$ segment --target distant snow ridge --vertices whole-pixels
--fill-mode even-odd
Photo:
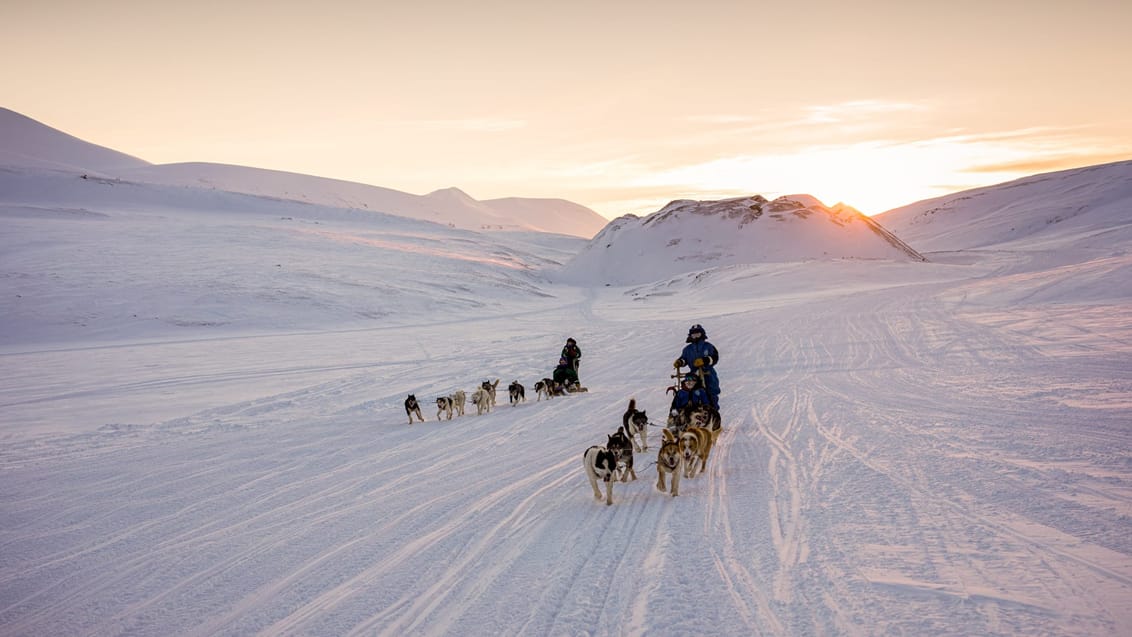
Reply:
[[[562,269],[562,277],[569,282],[625,285],[649,282],[701,269],[733,264],[843,259],[874,259],[924,262],[925,258],[875,222],[851,207],[839,204],[831,208],[809,195],[788,195],[770,201],[759,195],[714,201],[676,200],[644,218],[627,215],[614,220]]]
[[[1071,247],[1096,247],[1103,251],[1121,243],[1115,237],[1132,238],[1132,159],[1111,163],[1046,173],[921,201],[888,211],[877,217],[902,237],[922,250],[929,252],[980,249],[1023,241],[1031,248],[1066,250]]]
[[[607,224],[605,218],[585,206],[559,199],[527,198],[517,197],[479,201],[457,188],[445,188],[422,196],[367,184],[276,170],[202,162],[192,162],[155,165],[135,157],[81,140],[8,109],[0,107],[0,167],[10,174],[37,175],[32,182],[52,172],[61,180],[68,174],[137,185],[172,186],[209,192],[224,191],[267,199],[343,209],[376,212],[429,221],[451,227],[478,231],[485,230],[530,231],[590,237]],[[45,192],[54,193],[67,187],[61,182],[41,188]]]

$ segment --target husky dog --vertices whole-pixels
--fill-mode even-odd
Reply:
[[[614,452],[605,447],[594,445],[585,451],[583,457],[583,468],[593,490],[594,497],[600,500],[602,496],[596,483],[599,478],[605,483],[605,502],[607,506],[612,504],[611,494],[613,481],[617,473],[618,459]]]
[[[704,427],[691,426],[678,436],[678,441],[685,463],[684,478],[691,478],[704,471],[710,452],[713,439],[710,431]]]
[[[448,397],[452,400],[456,415],[465,416],[466,393],[462,390],[457,390]]]
[[[622,482],[627,482],[631,475],[632,481],[637,479],[633,464],[633,446],[634,444],[629,435],[625,432],[624,427],[620,427],[617,431],[608,438],[607,449],[613,452],[616,456],[618,461],[619,477]]]
[[[631,398],[627,410],[623,416],[623,426],[633,443],[634,449],[639,452],[648,449],[647,442],[647,436],[648,418],[645,411],[636,409],[635,398]],[[638,445],[637,440],[638,434],[640,438],[640,445]]]
[[[686,419],[690,425],[703,427],[712,432],[713,438],[717,438],[721,427],[721,416],[719,410],[712,406],[708,405],[689,405]]]
[[[658,474],[657,489],[662,492],[666,492],[666,476],[670,476],[670,494],[674,497],[678,495],[680,477],[683,470],[683,456],[674,436],[669,430],[664,430],[664,440],[658,452],[657,461],[657,470]]]
[[[452,420],[455,405],[451,396],[441,396],[436,399],[436,403],[438,407],[437,420],[441,420],[442,414],[447,414],[447,420]]]
[[[409,420],[410,426],[413,422],[413,418],[414,414],[421,422],[425,422],[422,415],[419,404],[414,394],[409,394],[404,403],[404,407]]]
[[[496,379],[494,383],[484,380],[481,385],[482,389],[486,391],[489,397],[491,407],[494,408],[496,405],[496,389],[501,379]]]
[[[689,425],[689,416],[686,409],[680,410],[672,409],[669,413],[666,424],[666,430],[671,431],[678,434],[683,432]]]
[[[491,411],[492,404],[489,392],[482,387],[478,387],[473,393],[471,397],[471,401],[476,407],[477,416]]]
[[[536,392],[536,402],[540,401],[544,395],[549,400],[553,395],[553,391],[554,383],[552,379],[548,378],[543,378],[535,383],[534,388]]]
[[[669,428],[681,433],[689,427],[698,426],[708,428],[717,438],[721,427],[721,418],[719,410],[709,405],[689,404],[680,410],[674,410],[670,413],[667,424]]]
[[[516,405],[520,402],[525,402],[525,389],[523,385],[516,380],[511,383],[508,388],[510,402],[512,405]]]

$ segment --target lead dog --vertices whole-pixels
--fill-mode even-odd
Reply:
[[[425,422],[422,416],[419,404],[414,394],[409,394],[404,403],[404,407],[409,420],[410,426],[413,422],[413,418],[414,414],[421,422]]]
[[[544,378],[534,384],[534,388],[536,392],[536,402],[540,401],[544,395],[548,400],[553,396],[552,391],[554,384],[552,379],[548,378]]]
[[[631,475],[632,481],[637,479],[633,464],[633,447],[635,441],[631,441],[630,436],[625,432],[624,427],[620,427],[615,433],[608,438],[607,448],[615,454],[618,459],[619,475],[620,481],[627,482]]]
[[[471,401],[476,407],[477,415],[482,415],[491,411],[492,403],[489,392],[481,386],[474,391],[471,397]]]
[[[592,488],[595,499],[601,500],[602,496],[597,485],[599,477],[605,484],[605,505],[612,505],[612,483],[617,473],[618,460],[617,455],[606,447],[594,445],[587,449],[583,455],[583,468]]]
[[[666,492],[666,476],[670,476],[670,495],[674,497],[678,495],[680,477],[683,470],[683,456],[674,436],[669,430],[664,430],[664,440],[658,452],[657,461],[657,470],[658,474],[657,489],[662,492]]]
[[[518,404],[520,402],[525,402],[525,389],[523,385],[516,380],[511,383],[508,387],[510,402],[513,406]]]
[[[639,452],[648,449],[647,438],[648,417],[645,411],[636,409],[635,398],[631,398],[627,410],[623,416],[623,426],[633,444],[634,449]],[[640,436],[640,446],[637,442],[637,436]]]

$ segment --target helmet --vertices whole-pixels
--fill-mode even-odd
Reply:
[[[688,335],[686,342],[692,343],[695,340],[702,339],[706,339],[707,335],[701,324],[695,324],[689,328]],[[698,337],[694,337],[693,335],[698,333],[700,335]]]
[[[692,373],[687,373],[683,379],[683,382],[687,382],[698,383],[699,381],[698,377]]]
[[[567,338],[566,340],[566,344],[569,345],[576,345],[576,342],[574,338]]]

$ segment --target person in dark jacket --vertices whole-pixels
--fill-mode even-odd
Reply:
[[[557,387],[561,387],[565,392],[573,392],[579,386],[579,382],[577,372],[565,357],[559,359],[559,363],[552,373],[552,379]]]
[[[568,338],[561,352],[560,357],[566,359],[571,365],[575,371],[578,371],[580,367],[580,359],[582,354],[574,338]]]
[[[704,328],[699,324],[695,324],[689,330],[685,345],[680,357],[674,361],[674,366],[678,369],[685,366],[691,367],[694,374],[702,373],[705,386],[713,407],[719,408],[718,398],[720,391],[718,378],[714,368],[719,359],[719,353],[716,347],[708,341]]]

